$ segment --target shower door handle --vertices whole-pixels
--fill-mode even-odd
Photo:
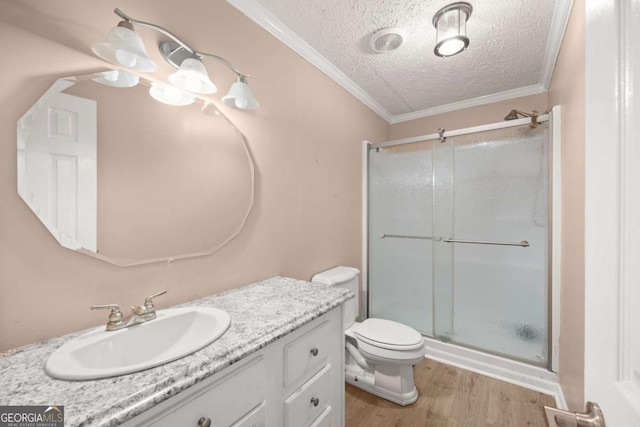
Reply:
[[[381,233],[380,238],[384,239],[387,238],[399,238],[414,239],[418,239],[433,240],[433,237],[431,236],[408,235],[390,234],[382,234]]]
[[[455,243],[474,244],[493,245],[508,246],[512,246],[529,247],[530,245],[528,241],[524,240],[520,242],[505,242],[491,241],[469,240],[461,240],[449,238],[448,239],[444,239],[441,241],[448,243]]]

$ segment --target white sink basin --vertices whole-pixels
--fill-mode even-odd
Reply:
[[[136,372],[164,364],[192,354],[216,340],[225,333],[230,324],[230,317],[225,311],[208,307],[189,307],[158,310],[156,319],[116,331],[105,331],[104,326],[95,329],[66,343],[52,353],[45,364],[45,370],[48,375],[54,378],[70,380],[91,380],[116,376]]]

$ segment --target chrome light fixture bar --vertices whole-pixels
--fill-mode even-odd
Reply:
[[[444,57],[454,56],[467,48],[469,44],[469,39],[466,34],[466,23],[471,15],[473,9],[470,3],[462,2],[456,2],[441,8],[434,16],[432,22],[436,29],[437,35],[436,45],[434,49],[435,56]]]
[[[249,75],[243,73],[229,61],[217,55],[196,50],[187,44],[170,31],[158,25],[132,18],[117,8],[113,12],[124,20],[109,32],[104,42],[92,44],[92,49],[95,54],[106,61],[135,70],[145,72],[154,72],[158,67],[148,56],[141,39],[134,31],[134,24],[152,29],[169,37],[172,41],[162,41],[159,47],[161,55],[171,65],[178,70],[169,76],[170,84],[178,90],[193,94],[209,94],[214,93],[218,90],[209,78],[206,68],[202,62],[204,57],[211,58],[223,64],[236,74],[237,78],[228,94],[222,99],[224,103],[239,109],[257,109],[259,104],[247,82]],[[173,105],[185,105],[184,101],[190,96],[175,92],[172,96],[166,97],[157,95],[166,91],[171,94],[173,88],[166,85],[157,85],[154,98]],[[176,104],[169,100],[178,98],[181,100]]]

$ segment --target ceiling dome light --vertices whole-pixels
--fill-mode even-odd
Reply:
[[[454,56],[467,48],[469,44],[469,39],[466,35],[466,23],[470,16],[473,9],[471,4],[464,2],[456,2],[442,8],[434,15],[432,22],[437,31],[437,42],[434,51],[435,55],[442,57]]]
[[[135,70],[143,72],[154,72],[157,68],[156,64],[148,57],[142,41],[138,34],[133,29],[133,25],[126,21],[121,21],[118,25],[109,32],[104,42],[91,44],[91,48],[94,53],[101,58],[113,64],[120,65]]]
[[[197,58],[191,57],[185,59],[181,64],[179,69],[168,77],[169,81],[178,88],[191,92],[201,94],[211,94],[216,92],[217,90],[216,86],[210,80],[205,65]]]

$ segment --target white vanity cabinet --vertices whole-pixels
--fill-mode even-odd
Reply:
[[[185,427],[209,426],[214,427],[342,427],[344,423],[344,338],[342,326],[342,304],[332,310],[201,382],[179,393],[124,424],[124,426]]]

